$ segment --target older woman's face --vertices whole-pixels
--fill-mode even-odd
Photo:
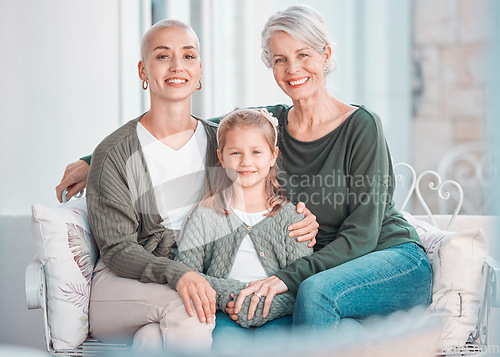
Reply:
[[[297,39],[282,31],[276,31],[271,37],[269,43],[269,47],[272,58],[272,65],[274,77],[277,83],[284,92],[293,100],[299,100],[309,98],[321,88],[325,86],[324,74],[323,69],[327,64],[328,56],[320,53],[305,43]]]
[[[139,69],[141,79],[147,79],[152,95],[164,97],[170,100],[180,100],[191,96],[197,86],[202,74],[198,48],[196,39],[192,32],[180,27],[170,27],[159,30],[152,36],[145,60],[145,63],[140,62]]]

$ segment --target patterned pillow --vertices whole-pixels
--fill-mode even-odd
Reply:
[[[98,251],[89,228],[85,198],[80,198],[54,208],[50,208],[39,205],[32,205],[32,235],[35,245],[35,252],[44,267],[46,279],[48,322],[51,334],[53,349],[58,350],[72,349],[81,344],[88,335],[88,310],[92,272],[98,255]]]
[[[418,219],[407,212],[402,212],[405,219],[414,227],[426,249],[426,254],[434,270],[437,265],[439,261],[439,257],[438,252],[442,245],[454,236],[456,232],[445,231],[438,228],[429,223],[422,220]]]

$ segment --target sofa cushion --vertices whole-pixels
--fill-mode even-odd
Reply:
[[[441,332],[438,344],[440,349],[446,351],[458,346],[463,346],[476,326],[481,296],[481,284],[482,270],[488,251],[488,243],[483,231],[479,229],[474,229],[458,232],[450,232],[442,230],[412,216],[408,212],[403,212],[405,219],[414,226],[426,248],[426,252],[433,270],[433,301],[428,310],[441,320]]]
[[[44,267],[46,277],[47,305],[48,322],[51,334],[53,349],[58,350],[72,349],[79,345],[86,339],[88,332],[88,309],[91,279],[98,252],[92,237],[88,222],[85,198],[80,198],[54,208],[50,208],[39,205],[32,205],[32,235],[35,245],[35,252]]]

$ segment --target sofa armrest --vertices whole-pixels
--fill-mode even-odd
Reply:
[[[500,307],[500,264],[497,260],[490,256],[489,255],[486,259],[485,263],[489,270],[489,277],[491,273],[490,281],[491,285],[491,298],[490,302],[492,307]]]
[[[47,351],[51,351],[51,337],[47,314],[46,285],[44,268],[38,257],[34,256],[28,265],[25,272],[25,279],[26,301],[28,309],[42,309],[43,314],[45,342]]]
[[[25,273],[25,282],[26,298],[26,302],[28,309],[38,309],[42,308],[45,302],[45,278],[42,264],[36,255],[33,258],[27,267]]]

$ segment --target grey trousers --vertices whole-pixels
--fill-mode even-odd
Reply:
[[[167,285],[152,283],[142,283],[134,279],[123,278],[116,275],[99,260],[94,272],[92,282],[89,312],[90,332],[93,337],[103,342],[126,343],[132,343],[133,349],[137,351],[150,352],[159,352],[208,353],[211,347],[212,339],[212,331],[216,322],[209,324],[199,322],[198,316],[190,317],[187,313],[182,300],[178,292]]]

